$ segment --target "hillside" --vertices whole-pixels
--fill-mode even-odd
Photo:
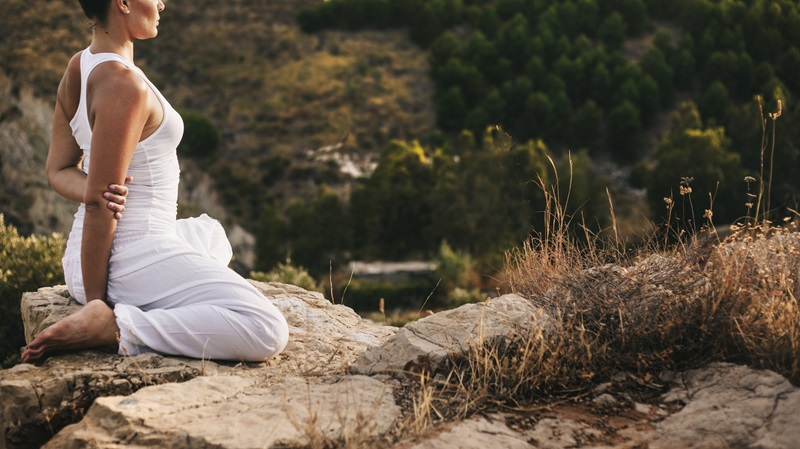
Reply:
[[[158,38],[138,45],[137,61],[179,109],[209,118],[222,137],[215,155],[194,160],[184,174],[203,190],[183,196],[181,212],[185,214],[216,208],[224,221],[240,223],[256,243],[256,269],[267,271],[290,259],[321,279],[354,259],[432,259],[445,244],[474,261],[471,288],[494,289],[475,280],[491,278],[502,263],[503,253],[541,230],[545,194],[560,190],[575,229],[585,226],[594,234],[620,236],[633,245],[676,224],[692,233],[706,224],[709,216],[717,224],[759,218],[751,196],[762,193],[772,218],[782,219],[798,207],[796,166],[800,166],[800,108],[794,101],[800,86],[795,75],[800,68],[800,10],[793,1],[737,0],[723,3],[705,0],[530,0],[425,0],[235,1],[219,4],[205,0],[186,5],[167,5]],[[7,96],[15,106],[5,108],[5,136],[23,136],[40,156],[46,139],[46,115],[20,103],[25,98],[49,101],[67,57],[88,43],[87,26],[78,9],[69,3],[11,0],[0,44]],[[5,176],[6,193],[1,199],[10,221],[27,232],[30,222],[67,222],[60,219],[25,218],[36,197]]]
[[[338,159],[354,173],[371,167],[376,154],[392,139],[406,139],[428,135],[435,129],[431,99],[432,84],[427,78],[426,54],[408,41],[403,32],[321,33],[313,36],[301,33],[293,20],[299,10],[319,2],[294,0],[213,2],[207,1],[168,6],[162,16],[159,38],[138,45],[136,61],[178,110],[197,110],[211,119],[222,135],[217,161],[201,163],[216,180],[220,197],[237,221],[253,232],[263,203],[272,199],[313,198],[321,181],[343,190],[352,178],[327,159]],[[45,110],[49,109],[64,66],[71,55],[85,47],[90,39],[88,24],[77,3],[61,0],[9,0],[0,21],[0,71],[4,96],[0,127],[10,128],[20,114],[29,115],[29,105],[7,100],[12,93],[25,92]],[[40,195],[32,190],[43,186],[20,187],[4,174],[0,209],[7,212],[7,219],[25,231],[47,232],[49,226],[28,224],[43,220],[25,210],[28,201],[16,202],[15,197]],[[36,125],[18,133],[33,142],[22,144],[16,138],[0,143],[4,154],[24,144],[37,152],[36,163],[29,167],[35,180],[43,161],[50,132],[46,114],[40,113]],[[65,231],[63,215],[51,222],[53,230]],[[317,151],[321,148],[334,149],[343,156]]]

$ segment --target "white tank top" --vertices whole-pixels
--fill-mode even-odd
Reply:
[[[157,130],[151,135],[137,144],[127,174],[135,179],[128,185],[129,191],[122,219],[117,222],[117,234],[129,231],[158,232],[175,231],[179,177],[180,173],[176,151],[183,133],[183,123],[182,119],[140,69],[115,53],[92,54],[88,48],[82,52],[80,60],[81,82],[81,91],[78,109],[70,124],[75,139],[83,152],[83,171],[88,174],[91,167],[91,151],[92,131],[90,126],[86,96],[87,79],[94,68],[105,61],[117,61],[135,72],[145,80],[157,97],[163,110],[163,119]],[[82,230],[86,205],[81,204],[75,216],[72,230]]]

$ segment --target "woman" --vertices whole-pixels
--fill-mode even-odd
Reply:
[[[175,151],[183,132],[182,119],[133,62],[134,40],[156,37],[162,0],[79,0],[93,26],[92,45],[72,58],[59,85],[47,169],[48,182],[61,196],[82,202],[74,221],[63,260],[67,285],[71,295],[84,305],[80,311],[41,332],[23,352],[23,362],[35,361],[47,352],[88,348],[118,343],[120,355],[147,352],[227,360],[262,361],[279,353],[288,341],[288,325],[278,310],[244,279],[226,267],[233,253],[220,224],[206,216],[176,221],[179,167]],[[125,216],[117,219],[122,208],[113,204],[125,202]]]

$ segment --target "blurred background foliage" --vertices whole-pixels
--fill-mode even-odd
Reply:
[[[32,236],[20,236],[16,228],[5,223],[3,214],[0,213],[0,316],[4,318],[0,319],[0,369],[19,363],[19,349],[25,345],[24,333],[20,313],[20,301],[23,293],[34,291],[41,287],[63,284],[63,271],[61,263],[65,241],[59,233],[44,237]]]
[[[180,7],[166,6],[158,38],[137,46],[137,62],[184,115],[187,133],[180,153],[199,159],[233,220],[255,236],[258,278],[307,281],[357,309],[375,310],[381,297],[387,309],[399,306],[442,307],[482,298],[504,284],[497,276],[506,250],[517,246],[544,223],[542,188],[560,190],[575,224],[602,234],[612,224],[608,194],[613,198],[618,228],[633,243],[667,215],[664,198],[690,203],[697,210],[675,207],[676,218],[696,228],[713,195],[714,223],[723,224],[748,214],[746,176],[762,179],[761,163],[775,145],[771,200],[775,218],[798,208],[800,153],[800,5],[790,0],[295,0],[219,2],[200,0]],[[8,0],[0,24],[0,69],[13,81],[9,90],[31,89],[38,95],[51,98],[68,58],[88,43],[87,27],[78,7],[63,0]],[[351,278],[347,263],[353,260],[410,260],[437,260],[441,269],[428,275],[391,282]],[[770,132],[762,153],[765,122],[755,97],[761,97],[765,114],[783,106],[773,143]],[[679,195],[680,178],[692,178],[693,198]],[[0,107],[0,125],[10,116]],[[344,170],[352,161],[359,170]]]

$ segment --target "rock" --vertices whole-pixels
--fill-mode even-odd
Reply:
[[[351,367],[352,373],[371,374],[383,372],[395,373],[425,370],[432,372],[443,365],[449,358],[458,354],[466,354],[471,345],[503,339],[515,334],[528,331],[533,326],[539,329],[544,329],[552,325],[550,318],[527,300],[517,295],[510,294],[481,303],[464,305],[455,309],[444,311],[408,324],[399,330],[381,346],[374,346],[362,354]]]
[[[0,448],[37,448],[63,427],[81,419],[96,397],[117,394],[128,394],[142,387],[169,382],[180,382],[198,376],[200,371],[185,360],[164,357],[153,354],[144,354],[127,358],[90,351],[71,354],[49,358],[40,368],[26,363],[0,373],[0,430],[5,437],[0,440]]]
[[[796,449],[800,440],[800,429],[797,425],[800,408],[800,390],[774,372],[729,364],[719,363],[703,369],[665,375],[663,379],[672,387],[661,399],[661,404],[632,403],[628,406],[617,403],[612,410],[601,404],[600,409],[582,402],[549,405],[518,414],[491,414],[485,417],[472,417],[462,422],[442,425],[427,432],[413,441],[397,445],[392,449],[417,449],[502,447],[517,448],[537,447],[552,449],[583,447],[599,449],[748,448],[771,449]],[[609,394],[604,392],[598,399]]]
[[[81,422],[66,428],[47,444],[44,448],[112,448],[125,446],[187,448],[197,449],[212,448],[257,448],[292,447],[346,441],[354,447],[367,447],[367,443],[392,429],[400,415],[400,408],[395,404],[393,393],[396,381],[389,380],[385,382],[364,376],[344,376],[326,379],[290,377],[273,383],[239,376],[233,377],[201,377],[182,384],[162,385],[141,390],[128,397],[115,396],[98,399]]]
[[[531,446],[552,449],[562,449],[580,447],[586,447],[586,443],[590,441],[595,441],[601,435],[600,431],[583,422],[570,419],[561,419],[545,418],[536,423],[533,429],[526,431],[525,435],[532,444]]]
[[[324,298],[321,293],[307,291],[299,287],[277,283],[265,283],[250,281],[282,311],[289,325],[290,337],[288,345],[282,354],[267,363],[278,367],[278,371],[283,375],[291,374],[326,374],[346,372],[351,364],[369,348],[382,345],[385,341],[397,332],[397,327],[379,325],[362,318],[347,306],[332,303]]]
[[[95,350],[52,357],[38,366],[25,364],[0,372],[0,414],[3,436],[0,448],[83,448],[154,447],[231,449],[257,447],[372,447],[396,440],[398,430],[408,426],[418,404],[414,389],[403,389],[403,380],[381,375],[368,377],[359,374],[442,368],[449,358],[464,355],[472,345],[488,342],[501,344],[515,334],[532,330],[548,331],[554,325],[549,316],[518,295],[509,295],[437,314],[398,329],[366,322],[345,306],[331,304],[320,295],[287,285],[254,283],[286,315],[292,338],[283,355],[261,364],[230,364],[146,354],[128,358]],[[592,390],[593,398],[526,409],[525,413],[491,413],[437,426],[412,441],[396,445],[395,449],[504,447],[685,448],[748,447],[766,449],[795,448],[800,440],[800,390],[774,372],[721,363],[697,370],[662,375],[659,384],[622,372]],[[59,313],[64,316],[73,306],[61,287],[25,296],[27,327],[32,337]],[[638,265],[652,286],[662,285],[645,265]],[[653,259],[645,263],[668,264],[668,260]]]
[[[593,403],[600,406],[606,407],[617,406],[621,402],[612,395],[607,393],[604,393],[591,400]]]
[[[128,394],[147,386],[188,380],[200,376],[234,376],[264,379],[274,376],[311,375],[320,376],[346,372],[350,363],[372,345],[379,345],[395,332],[396,328],[376,324],[362,319],[350,309],[342,305],[333,305],[320,294],[307,291],[294,286],[276,283],[265,284],[253,281],[254,285],[285,314],[290,327],[290,341],[282,355],[261,364],[234,364],[145,354],[134,357],[123,357],[110,352],[90,351],[50,357],[40,367],[24,364],[10,370],[0,371],[0,391],[3,399],[0,403],[0,430],[7,438],[0,438],[0,448],[38,447],[64,426],[77,421],[97,397]],[[27,341],[31,340],[42,330],[82,307],[69,297],[66,287],[59,286],[24,294],[22,302],[22,313]]]
[[[26,343],[30,343],[40,332],[55,323],[77,311],[82,306],[71,298],[65,286],[41,288],[36,292],[24,293],[21,302],[21,314],[24,328]]]
[[[744,447],[793,449],[800,441],[800,428],[797,424],[800,411],[800,390],[792,385],[783,377],[771,371],[754,369],[730,364],[715,364],[707,368],[665,376],[665,380],[672,384],[672,388],[662,401],[668,403],[675,402],[685,404],[681,410],[658,423],[655,429],[644,433],[634,432],[627,434],[630,438],[648,443],[651,449],[684,448],[713,448]]]
[[[472,418],[450,426],[446,429],[435,431],[413,443],[406,443],[397,446],[393,449],[483,449],[493,447],[507,449],[527,449],[532,448],[525,436],[508,428],[505,424],[503,416],[493,414],[489,419],[482,417]]]

